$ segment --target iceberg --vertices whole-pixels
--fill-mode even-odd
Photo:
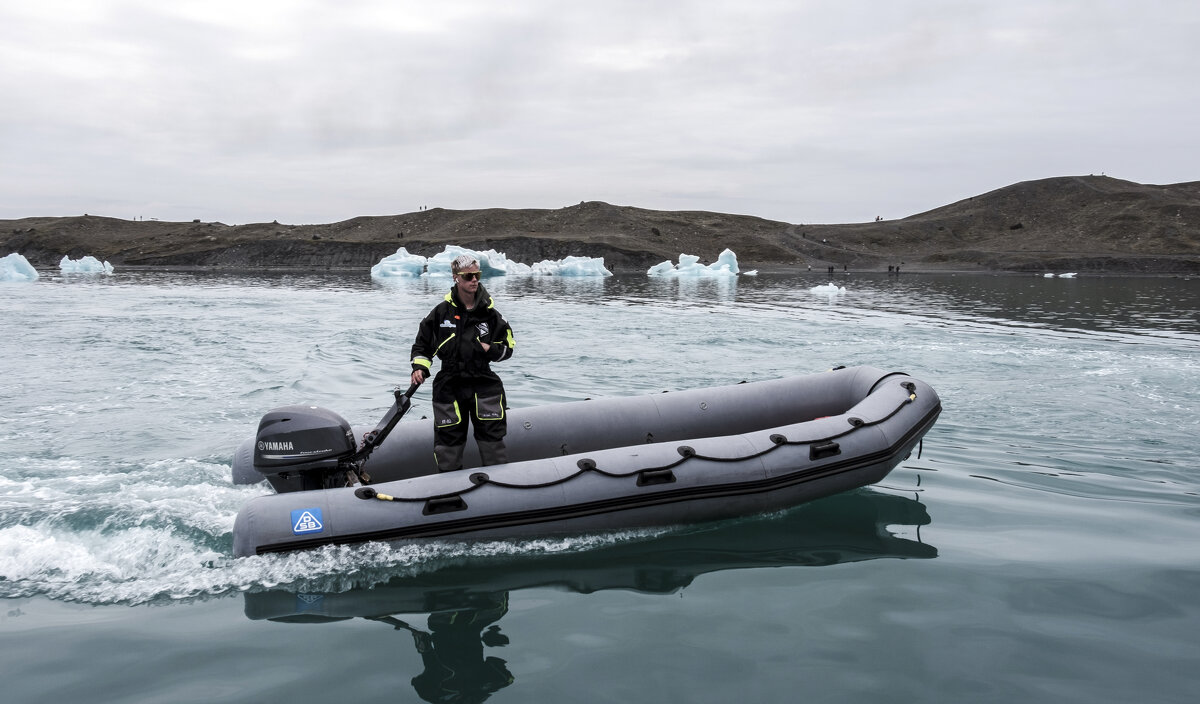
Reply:
[[[726,248],[718,257],[717,261],[707,266],[699,264],[699,256],[680,253],[678,265],[674,265],[668,260],[654,266],[647,271],[647,276],[682,277],[732,277],[737,275],[739,271],[736,255],[732,250]]]
[[[494,250],[478,251],[469,249],[454,245],[447,245],[443,251],[427,260],[427,276],[451,276],[451,264],[456,257],[465,254],[470,255],[479,261],[482,277],[503,276],[512,273],[519,274],[521,265],[509,261],[505,255]]]
[[[460,255],[467,254],[478,260],[484,278],[499,276],[557,276],[568,277],[613,276],[605,267],[603,258],[595,258],[571,256],[555,261],[546,260],[530,265],[510,260],[505,254],[492,250],[479,251],[448,244],[441,253],[428,258],[408,252],[401,246],[396,253],[384,258],[371,268],[371,278],[378,279],[401,277],[449,277],[451,273],[451,262]]]
[[[21,255],[17,253],[12,253],[0,259],[0,282],[32,282],[38,279],[39,275],[32,265]]]
[[[408,253],[405,247],[400,247],[397,252],[384,258],[370,269],[371,278],[412,277],[420,277],[424,272],[427,261],[425,257]]]
[[[60,271],[63,273],[79,273],[94,274],[98,273],[108,275],[113,274],[113,267],[108,261],[100,262],[95,256],[85,256],[78,260],[72,260],[68,256],[64,255],[59,264]]]

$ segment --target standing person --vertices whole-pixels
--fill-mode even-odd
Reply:
[[[490,363],[509,359],[515,346],[512,330],[481,283],[479,262],[470,255],[460,255],[451,264],[455,286],[421,323],[411,353],[412,383],[419,385],[429,376],[433,357],[441,359],[441,367],[433,382],[432,400],[435,428],[435,456],[439,472],[461,470],[469,417],[484,466],[505,463],[507,456],[503,439],[506,435],[505,396],[502,381],[490,368]]]

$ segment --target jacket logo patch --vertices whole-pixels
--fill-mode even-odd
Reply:
[[[456,326],[448,319],[444,319],[440,326],[440,327],[445,328],[453,328]]]
[[[489,331],[489,327],[486,322],[482,322],[477,325],[477,327],[480,336],[487,336]]]

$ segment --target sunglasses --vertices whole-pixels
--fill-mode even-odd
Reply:
[[[460,278],[466,281],[472,281],[479,280],[482,273],[477,271],[475,272],[460,272],[458,275]]]

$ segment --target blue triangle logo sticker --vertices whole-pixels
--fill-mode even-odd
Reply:
[[[313,533],[318,533],[323,531],[323,522],[321,508],[313,508],[297,509],[291,511],[292,530],[295,535],[299,535]]]

